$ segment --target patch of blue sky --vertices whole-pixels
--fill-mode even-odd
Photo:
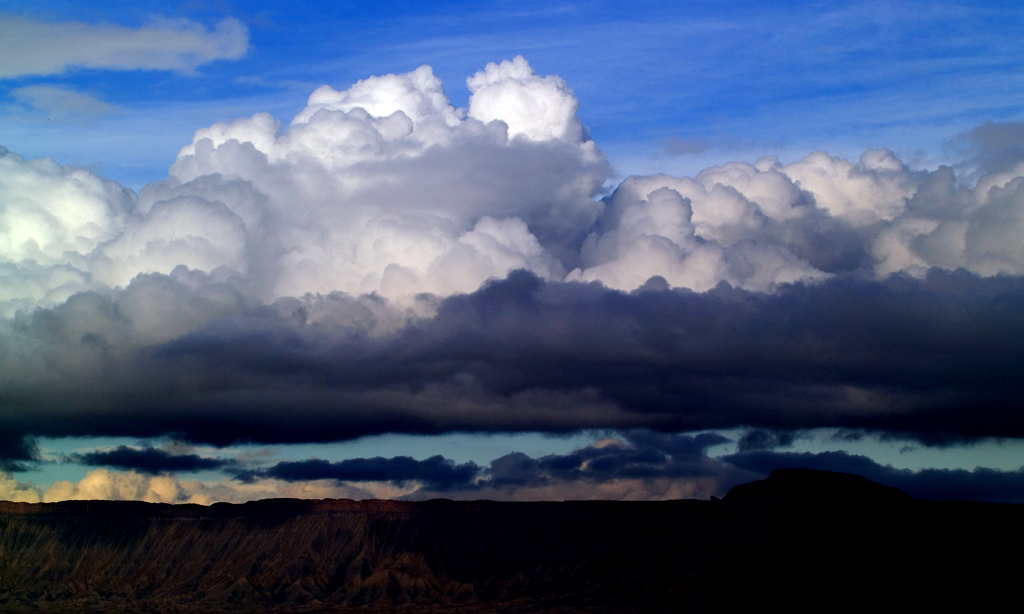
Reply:
[[[254,467],[267,466],[280,461],[297,461],[315,458],[334,462],[354,458],[409,456],[420,461],[439,454],[457,463],[473,462],[482,467],[488,466],[492,460],[514,452],[520,452],[535,458],[551,454],[565,454],[588,445],[609,434],[604,432],[585,431],[566,435],[534,433],[488,434],[483,435],[458,433],[431,436],[392,434],[367,437],[345,442],[278,445],[238,445],[219,448],[204,446],[188,446],[175,453],[198,454],[203,457],[245,460]],[[76,483],[86,476],[87,471],[97,468],[63,461],[69,455],[114,449],[119,446],[146,446],[159,447],[170,442],[164,439],[144,441],[135,438],[113,437],[91,438],[69,437],[65,438],[40,438],[37,442],[43,462],[24,472],[14,472],[20,481],[28,481],[44,489],[55,482],[65,480]],[[214,470],[179,474],[182,479],[210,480],[223,478],[223,474]]]
[[[206,62],[192,74],[163,71],[70,70],[57,75],[24,77],[0,82],[0,95],[9,101],[11,89],[41,83],[72,88],[131,111],[120,118],[93,118],[97,129],[89,131],[83,121],[27,124],[0,119],[0,143],[28,156],[52,155],[62,162],[102,166],[110,176],[132,186],[165,176],[169,162],[195,129],[268,110],[286,124],[316,86],[325,82],[339,89],[369,75],[409,71],[424,63],[434,66],[455,106],[464,106],[469,98],[464,79],[488,63],[523,53],[540,74],[560,74],[578,94],[581,118],[622,175],[657,169],[649,160],[670,137],[700,138],[710,143],[706,152],[684,155],[697,163],[665,163],[671,172],[736,158],[750,160],[772,151],[796,158],[817,149],[853,156],[869,146],[885,146],[916,157],[927,167],[944,162],[943,140],[984,121],[1022,119],[1024,55],[1017,36],[1024,21],[1019,3],[996,2],[966,5],[953,2],[867,2],[783,3],[643,2],[629,8],[606,2],[562,3],[541,2],[337,3],[315,2],[296,5],[270,0],[235,6],[224,2],[188,2],[172,7],[156,2],[13,2],[6,5],[9,12],[38,19],[143,26],[156,14],[192,20],[212,29],[224,17],[238,18],[249,27],[250,49],[241,59]],[[103,134],[117,144],[105,148]]]
[[[30,482],[36,487],[44,490],[54,483],[60,481],[78,482],[85,477],[88,471],[95,468],[64,461],[65,457],[76,452],[82,453],[95,450],[112,449],[120,445],[135,445],[139,443],[137,439],[117,437],[69,437],[65,438],[39,438],[36,442],[38,449],[38,457],[41,462],[30,464],[27,471],[13,472],[21,482]]]
[[[979,467],[1008,471],[1024,468],[1024,441],[1013,439],[984,439],[968,444],[960,444],[945,446],[925,446],[918,443],[904,440],[889,440],[870,435],[851,441],[834,435],[834,430],[815,430],[796,442],[792,451],[816,453],[830,451],[839,451],[866,456],[883,465],[889,465],[898,469],[908,469],[916,471],[927,468],[972,470]]]
[[[59,164],[85,167],[106,178],[113,179],[137,191],[148,182],[164,180],[180,149],[191,142],[195,129],[252,115],[255,107],[287,121],[304,106],[307,92],[298,97],[290,93],[265,93],[250,99],[189,102],[145,102],[123,107],[100,117],[79,118],[69,117],[50,118],[44,113],[24,113],[21,117],[0,119],[0,144],[27,158],[54,157]]]
[[[394,434],[366,437],[348,442],[283,445],[240,445],[218,448],[204,446],[186,447],[176,452],[246,461],[252,467],[266,467],[280,461],[297,461],[316,458],[334,462],[354,458],[408,456],[422,460],[438,454],[457,463],[473,462],[482,467],[488,467],[491,461],[516,451],[537,458],[552,454],[564,454],[587,446],[604,437],[617,437],[616,433],[608,431],[583,431],[567,435],[531,433],[481,435],[459,433],[430,436]],[[1011,439],[987,439],[964,445],[924,446],[907,440],[885,439],[868,433],[857,439],[842,436],[834,429],[813,429],[798,434],[791,446],[777,449],[782,452],[811,452],[844,451],[850,454],[867,456],[879,464],[916,471],[927,468],[972,470],[978,467],[1010,471],[1024,467],[1024,441]],[[44,490],[57,481],[80,482],[93,467],[62,461],[68,455],[113,449],[121,445],[132,446],[148,445],[158,447],[169,442],[165,440],[142,441],[131,438],[43,438],[38,441],[43,462],[28,471],[14,473],[20,481],[29,482]],[[720,457],[737,452],[736,443],[744,433],[744,428],[715,431],[732,441],[708,449],[709,456]],[[225,478],[223,473],[216,471],[178,473],[180,479],[214,481]]]
[[[929,468],[973,470],[978,467],[1008,471],[1024,468],[1024,441],[1016,439],[981,439],[971,443],[940,446],[926,446],[914,441],[894,438],[884,438],[876,434],[867,433],[855,438],[835,429],[810,429],[796,434],[792,445],[774,449],[778,452],[795,453],[817,453],[835,451],[843,451],[849,454],[865,456],[880,464],[915,471]],[[738,452],[737,443],[746,430],[739,428],[715,431],[731,441],[711,448],[706,452],[713,457],[721,457]]]

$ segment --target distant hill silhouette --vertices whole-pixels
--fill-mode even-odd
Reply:
[[[826,501],[858,503],[866,503],[901,502],[909,498],[908,494],[900,489],[871,481],[860,475],[808,469],[776,469],[767,479],[734,486],[726,496],[728,502],[751,501],[778,501],[787,502],[810,501]]]
[[[433,501],[267,500],[244,504],[178,505],[98,501],[27,504],[0,502],[0,612],[148,612],[186,613],[261,612],[553,612],[680,612],[825,611],[994,609],[1000,598],[1017,598],[1024,506],[913,500],[900,491],[854,475],[804,470],[776,470],[768,479],[736,487],[720,501],[514,503]]]

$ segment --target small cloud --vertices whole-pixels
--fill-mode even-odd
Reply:
[[[34,437],[24,437],[10,433],[0,433],[0,472],[25,471],[33,464],[39,460],[39,447]]]
[[[665,141],[660,153],[671,156],[691,155],[695,155],[706,152],[710,148],[710,143],[702,139],[689,139],[673,136]]]
[[[867,435],[862,429],[855,429],[839,428],[830,437],[833,441],[848,442],[854,442],[861,441]]]
[[[10,96],[15,102],[4,107],[8,115],[18,119],[35,120],[44,119],[51,120],[82,119],[125,111],[123,107],[111,104],[89,95],[69,89],[47,85],[32,85],[11,90]]]
[[[156,18],[144,27],[133,28],[110,24],[93,24],[78,22],[52,22],[40,21],[0,12],[0,79],[31,75],[49,75],[62,73],[72,67],[113,70],[167,70],[189,73],[199,66],[216,60],[241,58],[249,49],[249,32],[245,25],[235,18],[224,18],[211,30],[199,23],[186,19]]]
[[[743,435],[738,442],[738,451],[743,452],[757,450],[768,450],[783,447],[791,447],[795,439],[795,433],[790,431],[786,431],[771,429],[752,429]]]
[[[944,149],[948,155],[963,159],[956,167],[959,175],[963,175],[972,183],[983,175],[995,173],[1005,173],[1011,171],[1024,160],[1024,122],[990,122],[956,135],[945,142]]]
[[[97,451],[81,454],[73,454],[67,457],[68,462],[85,465],[102,466],[130,470],[149,475],[154,475],[175,472],[192,472],[223,469],[235,466],[234,461],[225,459],[202,457],[195,454],[175,454],[153,447],[134,448],[122,445],[113,450]]]
[[[234,78],[234,82],[240,85],[255,87],[260,87],[280,89],[304,89],[317,87],[318,83],[316,82],[287,79],[274,80],[265,78],[258,76],[242,76]]]
[[[244,450],[235,457],[239,463],[248,463],[252,462],[259,463],[271,459],[276,455],[272,449],[264,447],[253,450]]]
[[[270,478],[293,482],[330,479],[347,482],[375,481],[402,484],[412,481],[422,482],[430,488],[442,490],[470,485],[481,469],[473,462],[458,464],[441,456],[437,455],[421,461],[405,456],[386,458],[380,457],[351,459],[335,462],[313,459],[302,461],[287,461],[281,462],[266,470],[252,471],[245,470],[236,472],[236,478],[246,483],[259,478]]]
[[[712,150],[719,152],[731,151],[768,150],[779,147],[779,144],[765,141],[746,139],[739,139],[725,135],[720,135],[711,140],[703,138],[685,138],[677,136],[670,137],[664,141],[659,149],[654,153],[652,157],[696,156]]]
[[[160,450],[169,454],[176,455],[195,454],[198,447],[191,443],[178,440],[172,440],[164,442],[156,447]]]

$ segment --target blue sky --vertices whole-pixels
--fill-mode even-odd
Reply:
[[[925,167],[950,160],[944,141],[983,122],[1021,119],[1020,76],[1024,58],[1017,39],[1024,18],[1017,3],[879,2],[762,3],[646,2],[625,8],[620,3],[474,2],[364,4],[251,2],[236,6],[225,2],[116,2],[76,3],[12,1],[4,4],[9,13],[43,21],[145,27],[157,14],[213,28],[226,17],[240,20],[249,32],[249,48],[240,58],[205,62],[185,70],[117,70],[69,67],[55,74],[18,76],[0,81],[6,112],[0,124],[0,138],[9,149],[30,157],[53,156],[61,163],[86,164],[133,188],[163,177],[175,154],[199,127],[267,110],[285,122],[302,108],[309,93],[321,83],[341,87],[371,75],[406,72],[422,64],[431,64],[456,107],[467,104],[466,78],[488,63],[523,54],[539,73],[563,76],[579,98],[581,119],[621,173],[697,171],[711,163],[777,153],[792,160],[818,148],[853,156],[867,147],[888,147]],[[111,106],[77,113],[27,109],[12,99],[12,91],[34,85],[61,87],[96,98]]]
[[[586,155],[558,150],[553,167],[563,162],[577,174],[554,186],[593,184],[604,188],[580,188],[587,203],[608,196],[627,176],[665,173],[679,177],[694,176],[703,169],[733,161],[753,163],[763,156],[778,156],[780,169],[818,150],[855,162],[867,148],[888,148],[896,157],[846,171],[848,176],[876,173],[881,178],[870,198],[894,192],[901,207],[941,176],[940,165],[954,165],[959,173],[949,186],[970,185],[983,171],[972,174],[978,149],[1017,129],[1024,118],[1024,48],[1019,44],[1024,27],[1024,8],[1013,2],[970,3],[898,1],[850,2],[641,2],[628,5],[609,2],[396,2],[381,4],[358,2],[179,2],[71,2],[6,0],[0,12],[0,145],[29,159],[52,157],[59,165],[82,168],[131,189],[130,201],[148,184],[153,195],[173,188],[162,185],[181,148],[190,145],[197,130],[267,111],[281,122],[283,136],[291,119],[305,109],[311,92],[323,84],[342,92],[356,82],[376,75],[405,74],[426,63],[443,83],[445,93],[454,107],[467,108],[471,99],[466,80],[489,64],[523,56],[537,76],[558,75],[573,92],[585,133],[607,157],[608,169]],[[849,383],[848,395],[870,405],[883,397],[892,401],[892,416],[920,401],[916,370],[906,376],[912,383],[875,380],[874,368],[854,368],[849,382],[823,368],[798,367],[792,377],[808,390],[779,392],[779,399],[792,392],[793,398],[757,401],[754,414],[735,409],[745,403],[732,398],[721,402],[741,414],[743,418],[682,420],[668,425],[647,421],[648,405],[674,402],[613,387],[603,388],[604,367],[598,364],[590,375],[553,383],[539,375],[537,388],[516,388],[518,378],[531,369],[515,363],[517,357],[494,358],[509,369],[481,386],[503,402],[520,403],[517,394],[550,393],[556,400],[541,399],[562,409],[586,402],[590,414],[577,425],[537,418],[536,427],[524,427],[517,421],[475,422],[421,417],[388,430],[404,418],[381,418],[385,426],[364,427],[369,436],[342,444],[305,433],[273,440],[218,448],[224,442],[214,437],[182,435],[191,423],[161,422],[159,427],[122,428],[97,418],[106,410],[84,410],[80,428],[73,410],[53,410],[70,426],[51,429],[27,425],[34,405],[11,401],[0,409],[8,412],[12,432],[25,433],[40,445],[35,464],[19,443],[0,440],[0,462],[6,446],[11,455],[14,476],[44,489],[56,480],[80,481],[92,467],[124,468],[128,465],[67,461],[98,450],[106,454],[122,445],[146,450],[155,445],[165,455],[187,457],[192,454],[238,458],[265,453],[262,479],[277,479],[267,463],[318,458],[330,460],[408,455],[420,460],[439,453],[455,464],[473,463],[496,485],[500,467],[486,468],[492,460],[519,452],[535,459],[568,456],[582,447],[591,450],[655,450],[669,459],[666,474],[680,471],[670,449],[697,445],[701,454],[734,455],[758,449],[744,434],[752,429],[776,443],[765,448],[816,454],[839,449],[900,470],[973,468],[980,466],[1011,472],[1024,466],[1024,451],[1018,431],[1009,432],[1010,419],[950,433],[939,427],[906,426],[896,417],[887,422],[863,422],[853,414],[801,421],[772,415],[777,402],[798,413],[809,398],[825,397]],[[941,240],[945,228],[968,223],[964,217],[922,220],[909,214],[864,222],[855,204],[826,204],[827,194],[811,186],[811,176],[794,167],[785,171],[795,184],[814,194],[820,211],[828,211],[830,224],[807,232],[821,232],[802,249],[793,248],[769,263],[778,270],[800,270],[779,282],[835,280],[835,285],[808,299],[774,295],[775,285],[757,286],[727,275],[699,287],[676,281],[659,268],[649,271],[669,278],[670,286],[706,292],[721,281],[756,296],[775,296],[764,310],[767,322],[798,300],[812,306],[829,304],[826,295],[843,292],[842,280],[871,279],[877,293],[897,292],[900,281],[885,277],[894,271],[924,280],[931,270],[942,278],[913,292],[933,292],[951,304],[962,299],[948,288],[956,285],[954,269],[967,270],[977,277],[978,295],[1013,296],[1013,290],[999,289],[996,279],[1022,279],[1016,256],[997,266],[990,260],[929,256],[925,239],[906,238],[903,251],[888,251],[893,236],[914,232]],[[511,212],[477,210],[464,220],[451,211],[450,225],[463,234],[456,244],[497,217],[504,226],[493,232],[515,234],[518,222],[547,259],[531,260],[526,267],[550,285],[595,280],[607,285],[609,293],[638,291],[640,281],[631,286],[603,270],[586,277],[587,248],[598,254],[599,236],[619,221],[596,216],[558,247],[542,227],[548,218],[524,210]],[[279,299],[295,295],[311,310],[316,297],[337,289],[355,295],[349,287],[307,286],[296,291],[254,296],[237,311],[198,319],[173,335],[145,337],[147,357],[172,354],[189,343],[202,345],[216,328],[242,333],[226,342],[225,361],[247,362],[243,348],[255,338],[267,342],[260,349],[285,362],[291,347],[278,347],[271,332],[281,323],[250,325],[267,314],[250,304],[281,306]],[[198,249],[184,260],[137,268],[121,281],[100,281],[100,268],[75,270],[90,281],[79,288],[118,304],[126,304],[132,275],[152,275],[185,288],[188,269],[205,280],[188,287],[194,299],[221,282],[216,264],[225,264],[238,288],[256,287],[258,275],[229,259],[206,266],[208,252]],[[45,277],[39,266],[63,273],[88,259],[93,267],[103,247],[131,234],[133,220],[149,220],[150,212],[139,209],[110,224],[121,229],[95,240],[95,251],[62,261],[0,255],[0,275],[19,280]],[[55,316],[74,310],[60,286],[44,299],[14,297],[40,310],[23,309],[22,315],[6,317],[0,334],[22,334],[18,318]],[[706,231],[696,243],[718,242],[726,250],[739,245],[730,262],[765,258],[758,245],[784,240],[769,232],[739,240]],[[489,310],[486,283],[454,290],[435,291],[439,314],[455,307],[463,294]],[[299,393],[337,365],[329,360],[301,372],[309,381],[286,374],[267,388]],[[694,487],[693,496],[709,495],[716,488],[756,474],[753,460],[737,459],[734,468],[721,469],[714,486]],[[722,441],[651,443],[636,432],[652,425],[657,430],[688,438],[699,432],[718,432]],[[368,349],[347,337],[337,345],[353,352],[366,352],[367,364],[393,350],[392,364],[399,364],[407,354],[394,347]],[[466,356],[449,357],[447,344],[439,354],[469,364],[462,372],[454,368],[444,385],[461,386],[467,372],[484,381]],[[826,254],[829,244],[849,245],[858,262],[844,268]],[[419,372],[401,384],[418,395],[431,389],[433,375]],[[978,302],[979,337],[992,333],[981,325],[1000,315]],[[606,418],[599,412],[617,413],[604,402],[630,407],[630,419]],[[491,277],[516,288],[511,265]],[[216,215],[208,212],[194,224],[218,229]],[[457,398],[474,400],[480,391],[467,383]],[[210,342],[210,365],[217,365],[222,347]],[[224,384],[225,395],[246,392],[245,384]],[[214,173],[174,180],[198,185]],[[77,343],[96,338],[107,344],[107,338],[90,329]],[[952,394],[934,404],[943,411],[955,405]],[[672,378],[671,373],[653,377],[651,391]],[[196,472],[201,479],[224,478],[224,471]],[[361,423],[339,427],[346,433],[363,434]],[[587,358],[592,349],[566,351],[566,356]],[[871,394],[861,395],[862,375],[871,381]],[[237,173],[253,185],[259,184],[250,170]],[[472,344],[453,332],[452,347]],[[970,131],[990,122],[989,137]],[[1004,255],[1017,249],[1012,245],[988,251]],[[123,408],[132,392],[110,402]],[[52,403],[74,405],[74,394]],[[269,201],[276,198],[266,186],[258,187]],[[699,397],[703,389],[694,385],[686,394]],[[762,378],[761,367],[752,367],[753,379]],[[738,350],[734,360],[743,361],[750,355]],[[671,308],[686,310],[703,310],[688,304]],[[619,443],[587,447],[610,438]],[[203,406],[208,397],[185,400]],[[338,392],[330,381],[323,394]],[[451,332],[439,325],[439,339]],[[1006,370],[1020,369],[1007,358]],[[972,387],[977,398],[992,399]],[[866,428],[855,437],[847,429]],[[896,166],[902,175],[885,175]],[[338,271],[319,261],[323,271]],[[887,201],[871,211],[893,206]],[[358,383],[351,394],[365,392]],[[543,488],[525,496],[542,496]],[[349,491],[315,491],[338,495]],[[379,291],[397,306],[401,302]],[[180,263],[187,272],[174,273]],[[563,331],[554,323],[552,335]],[[995,388],[1006,383],[986,381]],[[175,322],[177,313],[163,316]],[[684,190],[674,183],[665,187]],[[142,289],[144,280],[132,283]],[[629,479],[645,474],[638,470]]]

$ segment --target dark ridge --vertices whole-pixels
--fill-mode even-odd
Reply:
[[[774,470],[767,479],[739,485],[732,488],[725,497],[724,501],[808,501],[821,500],[863,503],[872,502],[896,502],[908,499],[909,495],[900,489],[871,481],[861,475],[810,469],[788,468]]]
[[[1021,568],[1013,554],[1024,547],[1024,506],[914,500],[900,492],[851,474],[782,470],[759,482],[735,487],[722,501],[508,503],[440,500],[421,502],[280,499],[208,506],[96,501],[31,504],[0,502],[0,612],[148,612],[220,614],[230,612],[325,613],[362,612],[643,613],[692,612],[926,610],[994,610],[1002,601],[1015,598]]]

